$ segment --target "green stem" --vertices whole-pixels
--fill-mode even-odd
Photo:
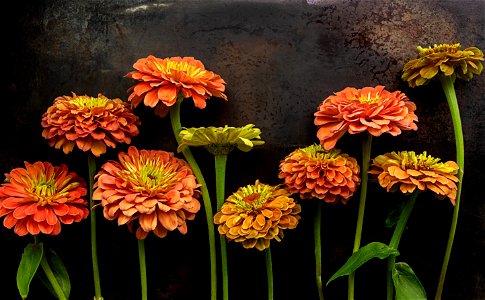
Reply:
[[[372,138],[371,134],[367,133],[365,139],[363,140],[362,147],[361,186],[359,207],[358,214],[356,230],[354,244],[353,253],[357,252],[360,247],[362,231],[366,200],[368,180],[368,171],[370,159]],[[355,272],[354,272],[349,275],[348,282],[348,299],[353,300],[354,298]]]
[[[49,265],[45,255],[44,254],[41,260],[41,266],[47,277],[51,285],[59,300],[67,300],[67,299],[52,270]]]
[[[321,243],[321,225],[322,203],[323,200],[317,199],[318,203],[314,222],[314,247],[316,266],[316,282],[318,290],[319,298],[320,300],[324,299],[322,279],[322,266]]]
[[[267,277],[268,298],[268,300],[273,300],[274,298],[273,285],[273,279],[272,262],[271,251],[269,247],[265,250],[265,253],[266,269]]]
[[[435,298],[437,300],[441,299],[445,278],[450,257],[455,235],[458,219],[464,170],[464,141],[460,115],[458,103],[454,87],[454,79],[449,76],[441,76],[440,79],[442,87],[449,105],[454,131],[456,150],[456,161],[460,169],[458,173],[458,179],[456,201],[454,208],[449,236],[441,271]]]
[[[141,299],[143,300],[147,300],[147,279],[146,266],[145,249],[144,240],[142,240],[144,239],[138,240],[138,245],[139,263],[140,269],[141,289]]]
[[[205,210],[208,229],[208,234],[211,268],[211,300],[217,300],[217,276],[216,253],[214,226],[212,206],[211,203],[207,186],[202,173],[189,147],[185,147],[182,151],[185,158],[191,167],[196,177],[198,182],[201,186],[202,197]],[[182,129],[180,118],[180,108],[183,98],[184,97],[180,97],[170,110],[170,118],[173,132],[176,140],[179,145],[181,144],[179,133]]]
[[[217,210],[218,212],[221,208],[225,199],[225,176],[227,159],[227,155],[215,155],[215,166],[216,188]],[[223,299],[226,300],[229,298],[228,288],[228,276],[227,261],[226,240],[222,235],[220,238],[220,244],[221,264],[222,272],[223,294]]]
[[[100,280],[98,263],[97,252],[97,243],[96,216],[96,212],[94,208],[93,195],[94,178],[96,170],[96,164],[94,156],[92,153],[88,153],[88,159],[89,193],[90,221],[91,229],[91,250],[93,273],[95,293],[94,300],[102,300]]]
[[[393,249],[398,249],[399,243],[405,228],[408,220],[416,201],[419,191],[415,190],[412,194],[410,198],[405,204],[403,208],[390,242],[389,247]],[[387,274],[387,300],[392,300],[394,296],[394,286],[392,276],[392,272],[395,267],[395,262],[396,256],[392,255],[388,257]]]

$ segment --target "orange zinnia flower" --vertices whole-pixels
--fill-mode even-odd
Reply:
[[[412,151],[401,151],[399,152],[393,152],[380,155],[373,159],[369,173],[378,175],[379,184],[388,191],[393,191],[399,189],[404,193],[411,193],[417,188],[422,191],[429,189],[435,193],[440,198],[448,197],[454,206],[457,190],[456,182],[460,180],[456,177],[459,167],[455,161],[440,162],[440,158],[434,158],[426,154],[426,151],[421,154],[417,155]]]
[[[81,198],[87,194],[85,181],[73,172],[68,172],[67,165],[54,166],[48,162],[36,162],[32,164],[25,162],[25,168],[16,168],[6,175],[6,182],[0,186],[0,217],[5,216],[3,223],[5,227],[10,229],[15,226],[14,232],[20,236],[28,234],[36,235],[40,233],[52,235],[58,235],[61,230],[61,223],[68,224],[79,222],[87,217],[89,213],[87,206],[87,201]]]
[[[195,106],[202,109],[206,107],[206,102],[205,100],[213,96],[227,100],[227,96],[223,93],[225,90],[225,81],[218,75],[210,71],[206,70],[202,62],[191,57],[172,57],[161,59],[151,55],[145,58],[138,59],[133,66],[137,71],[132,71],[124,76],[141,82],[128,89],[132,92],[128,98],[136,108],[142,100],[146,106],[152,107],[156,107],[155,111],[157,115],[163,117],[167,114],[169,107],[175,104],[180,92],[184,98],[192,97]]]
[[[186,161],[175,157],[173,153],[157,150],[138,150],[135,146],[130,146],[127,153],[121,151],[118,156],[119,161],[110,161],[104,164],[101,170],[95,177],[93,200],[100,200],[103,207],[104,217],[109,220],[117,219],[119,225],[127,224],[131,232],[134,220],[138,220],[139,226],[136,230],[136,237],[142,241],[152,230],[155,235],[162,238],[166,236],[167,232],[177,229],[184,235],[187,231],[186,220],[193,220],[196,213],[200,210],[199,195],[198,185],[192,170]]]
[[[280,163],[280,172],[278,177],[284,179],[284,183],[291,193],[298,193],[302,199],[307,199],[314,198],[321,199],[328,203],[337,203],[339,199],[345,204],[355,191],[360,183],[359,173],[360,169],[356,159],[336,149],[326,150],[320,145],[313,145],[305,148],[301,148],[294,151],[287,156]]]
[[[80,149],[84,151],[91,151],[96,157],[106,152],[106,145],[115,149],[116,143],[131,143],[131,138],[139,134],[138,126],[140,122],[137,116],[134,115],[129,104],[119,99],[110,99],[100,94],[96,97],[82,96],[77,96],[74,92],[72,97],[68,96],[63,96],[56,98],[52,106],[48,108],[47,112],[43,114],[41,123],[44,129],[41,135],[49,141],[49,145],[62,150],[66,154],[72,151],[75,144]]]
[[[318,127],[317,136],[324,148],[328,150],[334,148],[337,141],[347,132],[354,134],[367,131],[374,136],[379,136],[384,133],[388,133],[394,136],[399,135],[402,130],[418,130],[415,123],[418,119],[414,112],[416,108],[415,104],[409,100],[407,96],[399,91],[391,92],[384,89],[384,86],[377,86],[358,89],[349,87],[326,98],[319,106],[317,112],[314,113],[315,118],[313,123]]]
[[[402,79],[408,82],[409,86],[414,87],[426,84],[440,72],[444,75],[456,77],[468,81],[472,79],[474,74],[479,75],[483,69],[482,61],[484,60],[482,51],[475,47],[471,47],[461,50],[461,45],[457,43],[455,44],[434,44],[434,47],[423,48],[419,45],[417,48],[419,52],[419,58],[410,61],[406,63],[403,69]]]
[[[214,215],[214,223],[219,224],[218,229],[219,233],[228,239],[237,242],[241,242],[244,248],[256,248],[261,251],[269,247],[272,239],[279,241],[284,237],[283,229],[295,229],[300,219],[299,214],[301,210],[300,205],[290,198],[291,194],[285,189],[278,186],[272,186],[260,183],[257,179],[255,184],[239,188],[233,195],[229,196],[222,206],[219,212]]]

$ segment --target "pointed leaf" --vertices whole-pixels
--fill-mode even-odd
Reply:
[[[49,249],[45,254],[49,265],[54,275],[66,298],[69,298],[71,287],[69,276],[67,270],[61,260],[53,250]],[[46,287],[53,295],[57,297],[57,296],[50,282],[44,274],[38,274],[42,282]]]
[[[373,242],[361,248],[351,256],[343,266],[328,280],[327,285],[332,281],[337,278],[343,276],[351,274],[366,262],[373,258],[377,258],[382,259],[386,258],[391,255],[399,256],[399,252],[395,249],[390,248],[389,246],[379,242]]]
[[[28,295],[29,291],[30,283],[37,270],[42,258],[43,254],[43,247],[42,243],[34,244],[30,243],[24,249],[18,269],[16,278],[17,282],[17,286],[22,299],[26,299]]]
[[[395,263],[395,267],[392,272],[392,276],[396,292],[396,300],[425,300],[427,299],[425,290],[421,283],[411,268],[408,264],[403,262]]]

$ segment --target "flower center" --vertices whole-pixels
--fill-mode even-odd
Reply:
[[[420,57],[422,57],[435,53],[437,54],[442,53],[449,54],[458,52],[461,48],[461,44],[459,43],[455,43],[457,44],[441,44],[439,45],[435,44],[433,48],[429,47],[427,48],[423,48],[420,46],[417,47]]]
[[[204,72],[205,74],[205,70],[197,67],[197,66],[192,65],[187,62],[182,62],[170,60],[166,60],[164,64],[160,64],[154,60],[154,64],[157,70],[163,73],[168,74],[172,74],[172,70],[177,71],[183,72],[187,75],[192,78],[195,78],[201,76]]]
[[[272,193],[271,186],[260,184],[256,186],[252,185],[249,185],[245,187],[240,188],[240,190],[232,195],[236,198],[236,207],[240,208],[245,210],[254,211],[258,210],[265,205],[267,201],[271,198]]]
[[[146,191],[153,192],[164,190],[168,187],[179,181],[179,177],[176,177],[177,173],[169,165],[169,163],[164,163],[157,160],[140,161],[138,165],[126,161],[122,162],[125,168],[120,174],[120,176],[133,184],[133,189],[138,192]]]
[[[83,96],[78,96],[71,100],[70,102],[74,104],[80,108],[90,108],[88,109],[99,107],[104,107],[108,101],[108,99],[106,98],[95,97]]]
[[[40,178],[36,178],[30,181],[31,185],[30,192],[37,201],[37,205],[44,206],[53,203],[60,195],[58,191],[57,192],[58,187],[54,178],[53,177],[49,178],[45,178],[45,174],[41,174]]]
[[[379,93],[377,93],[374,95],[370,92],[366,94],[362,94],[356,99],[362,103],[369,103],[369,104],[373,103],[377,103],[381,101],[381,99],[379,95]]]
[[[425,170],[429,170],[444,166],[444,164],[439,162],[441,160],[438,158],[434,158],[426,154],[428,153],[425,151],[421,154],[417,155],[412,150],[408,152],[401,152],[402,158],[401,166],[406,169]]]
[[[331,161],[339,157],[340,151],[341,150],[336,149],[326,150],[319,144],[317,145],[315,144],[302,149],[300,150],[309,156],[314,160],[319,161]]]

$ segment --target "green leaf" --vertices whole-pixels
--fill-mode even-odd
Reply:
[[[29,291],[30,283],[38,268],[42,259],[43,253],[43,247],[42,243],[35,244],[29,243],[24,249],[18,269],[16,278],[17,282],[17,286],[22,299],[26,299],[28,295]]]
[[[425,290],[421,283],[411,268],[407,263],[401,262],[395,263],[395,267],[392,272],[392,276],[396,292],[396,300],[425,300],[427,299]]]
[[[61,260],[55,252],[50,248],[45,254],[49,265],[55,277],[63,292],[67,299],[69,298],[71,287],[69,276],[67,270]],[[56,297],[57,296],[51,284],[46,275],[41,272],[39,276],[42,282],[51,293]]]
[[[348,275],[352,273],[356,270],[362,265],[371,259],[374,258],[384,259],[391,255],[399,256],[399,252],[395,249],[390,248],[389,246],[379,242],[372,242],[356,251],[338,271],[328,280],[327,285],[332,281],[337,278],[343,276]]]

